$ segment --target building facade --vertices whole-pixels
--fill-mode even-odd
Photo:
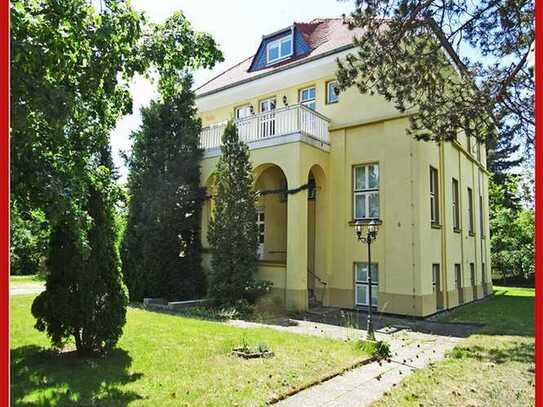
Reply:
[[[220,141],[227,119],[235,118],[240,137],[248,144],[255,175],[255,187],[258,192],[259,258],[258,277],[273,282],[272,296],[290,310],[302,311],[314,304],[356,309],[369,307],[367,248],[355,239],[355,221],[368,222],[374,219],[379,223],[379,231],[372,249],[373,305],[380,312],[404,315],[427,316],[480,298],[492,292],[488,208],[488,175],[484,145],[460,135],[457,141],[444,143],[420,142],[408,136],[409,113],[401,113],[382,97],[361,94],[353,88],[338,94],[335,87],[336,60],[353,51],[352,40],[357,31],[351,31],[342,19],[320,19],[297,24],[264,37],[255,54],[209,81],[198,89],[196,102],[203,125],[201,144],[205,151],[202,167],[202,183],[213,196],[213,175],[220,153]],[[206,237],[214,199],[209,199],[203,208],[202,237],[204,250],[209,247]],[[209,254],[205,254],[205,267],[209,267]]]

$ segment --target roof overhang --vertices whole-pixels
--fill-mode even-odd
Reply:
[[[256,96],[278,89],[278,84],[283,88],[287,88],[302,83],[318,79],[335,73],[337,69],[337,58],[343,59],[352,51],[353,45],[348,45],[317,56],[304,58],[299,61],[277,68],[272,71],[263,73],[239,82],[234,83],[205,94],[197,95],[196,100],[196,106],[200,112],[206,112],[226,105],[236,101],[241,101],[253,98]]]

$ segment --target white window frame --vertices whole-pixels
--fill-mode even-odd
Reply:
[[[331,104],[339,102],[339,96],[335,90],[331,93],[331,86],[336,85],[337,85],[337,80],[331,80],[326,83],[326,104]],[[330,95],[333,93],[335,95],[335,99],[333,100],[330,99]]]
[[[432,283],[433,293],[436,293],[437,291],[437,274],[441,273],[440,272],[440,264],[438,263],[433,263],[432,266]]]
[[[280,61],[289,57],[293,55],[294,42],[292,34],[290,34],[268,43],[266,47],[266,61],[267,65]],[[290,53],[286,55],[282,55],[281,52],[283,43],[289,41],[291,44],[290,49]],[[273,48],[278,48],[278,57],[270,60],[270,50]]]
[[[380,215],[380,181],[381,175],[378,161],[377,162],[369,163],[357,165],[353,166],[353,219],[358,220],[364,220],[379,219]],[[366,167],[365,175],[365,181],[366,189],[356,189],[357,182],[356,174],[357,168]],[[377,212],[378,212],[376,217],[369,217],[369,199],[370,195],[377,195],[378,203]],[[369,174],[368,167],[373,166],[376,168],[377,178],[377,188],[369,188]],[[360,218],[357,217],[357,196],[364,196],[364,200],[365,210],[366,217]]]
[[[353,268],[354,266],[354,273],[355,295],[355,305],[368,307],[368,296],[369,298],[368,280],[366,276],[366,280],[358,280],[358,275],[357,271],[358,265],[362,265],[362,267],[368,268],[368,262],[355,262]],[[378,304],[379,282],[379,264],[376,262],[372,262],[371,264],[376,272],[375,274],[377,278],[376,279],[372,278],[372,295],[374,295],[375,301],[372,300],[372,307],[377,308]],[[357,286],[365,286],[367,289],[367,294],[364,302],[361,302],[358,297],[358,293]]]
[[[249,104],[245,104],[247,105],[242,105],[235,108],[235,116],[236,120],[242,120],[252,115],[251,105]],[[240,117],[240,113],[242,112],[246,112],[248,113]]]
[[[316,110],[316,87],[314,86],[310,86],[299,90],[299,103],[309,108],[309,109]],[[313,98],[305,99],[303,97],[304,92],[309,91],[313,90],[314,95]]]
[[[257,215],[256,222],[258,233],[257,259],[262,260],[264,256],[265,234],[265,212],[263,207],[261,207],[256,209]],[[260,227],[262,224],[262,232]],[[262,221],[260,216],[260,215],[262,215]]]
[[[435,225],[439,225],[440,220],[439,205],[439,174],[437,169],[431,166],[429,171],[430,177],[430,195],[431,217],[431,224]]]
[[[472,188],[468,187],[467,189],[468,207],[468,213],[469,229],[469,233],[474,235],[475,234],[474,215],[474,207],[473,196],[473,192]]]
[[[453,220],[453,229],[457,231],[460,230],[460,217],[459,194],[459,184],[458,179],[452,178],[452,198]]]

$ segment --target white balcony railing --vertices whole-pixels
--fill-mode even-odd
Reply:
[[[323,143],[329,144],[329,136],[328,131],[329,119],[313,110],[301,105],[291,106],[257,114],[241,119],[235,121],[238,131],[240,139],[247,143],[252,143],[267,139],[295,134],[300,134],[317,140]],[[217,148],[222,144],[221,140],[227,122],[222,122],[203,128],[200,137],[200,146],[204,149],[210,149]]]

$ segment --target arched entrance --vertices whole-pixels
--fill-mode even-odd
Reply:
[[[258,197],[256,205],[257,211],[257,217],[256,221],[259,229],[259,241],[258,256],[260,261],[286,264],[287,246],[287,182],[285,174],[279,166],[272,164],[265,164],[255,168],[255,188]]]
[[[325,208],[326,201],[325,196],[326,179],[323,169],[318,165],[313,165],[309,171],[307,182],[308,187],[307,214],[307,235],[308,239],[307,250],[307,279],[308,299],[309,307],[314,307],[323,305],[325,299],[327,283],[325,273],[325,249],[324,245],[325,233],[324,231],[327,214]]]

